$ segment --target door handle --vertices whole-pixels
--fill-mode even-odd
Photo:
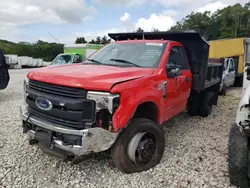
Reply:
[[[185,82],[189,83],[188,82],[191,80],[189,78],[185,78]]]

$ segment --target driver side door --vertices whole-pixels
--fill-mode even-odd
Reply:
[[[178,109],[180,94],[179,89],[180,91],[180,80],[179,78],[180,74],[178,66],[179,56],[180,55],[177,49],[176,49],[174,45],[170,50],[168,59],[166,63],[166,85],[165,92],[166,92],[164,109],[165,111],[165,121],[171,118],[180,112],[180,110]]]

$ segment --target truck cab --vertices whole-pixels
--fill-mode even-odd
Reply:
[[[9,81],[9,75],[8,68],[7,66],[5,57],[2,51],[0,49],[0,90],[1,90],[5,89],[8,85]]]
[[[116,166],[125,173],[141,172],[157,165],[160,161],[165,149],[165,136],[161,126],[166,121],[180,113],[187,110],[190,115],[199,115],[206,118],[211,112],[212,106],[217,104],[223,69],[222,63],[208,63],[209,44],[195,31],[171,31],[167,32],[127,33],[114,33],[109,35],[115,42],[107,45],[96,52],[82,63],[52,67],[43,68],[29,72],[24,82],[24,89],[25,103],[20,109],[23,129],[29,136],[29,144],[38,146],[43,152],[60,157],[78,157],[111,149],[111,156]]]
[[[233,58],[223,58],[224,60],[224,68],[222,80],[220,90],[221,94],[224,95],[226,94],[227,88],[234,85],[236,76],[236,66]]]
[[[57,55],[53,61],[52,61],[50,65],[63,65],[68,64],[79,63],[83,61],[83,58],[81,54],[73,53],[65,53]]]

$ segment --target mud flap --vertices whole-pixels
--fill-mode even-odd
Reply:
[[[3,89],[4,89],[8,86],[9,80],[9,75],[8,68],[6,62],[5,57],[2,51],[0,49],[0,90]]]

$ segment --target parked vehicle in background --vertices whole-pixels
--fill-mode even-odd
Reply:
[[[248,46],[246,49],[247,53],[244,58],[245,60],[245,71],[244,76],[243,87],[240,101],[238,107],[236,117],[236,122],[232,126],[229,134],[228,151],[228,160],[229,176],[231,184],[241,188],[245,188],[250,187],[250,129],[250,73],[250,52]]]
[[[19,59],[20,57],[22,67],[24,67],[24,68],[28,66],[29,61],[29,57],[27,56],[19,56]]]
[[[225,58],[224,67],[223,75],[222,79],[222,83],[221,86],[220,91],[222,95],[225,95],[226,93],[227,88],[234,85],[236,76],[236,67],[234,61],[234,59],[232,58]]]
[[[28,64],[28,66],[29,68],[33,66],[33,58],[31,57],[27,58],[29,59]]]
[[[250,39],[248,38],[237,38],[235,39],[225,39],[219,40],[209,41],[210,47],[209,58],[229,58],[229,59],[233,58],[236,68],[236,72],[235,83],[233,83],[237,86],[242,86],[243,81],[244,65],[244,57],[246,53],[248,53],[246,50],[249,45],[250,41]]]
[[[79,63],[83,61],[83,59],[81,55],[80,54],[70,53],[65,53],[57,55],[57,57],[49,64],[52,65],[61,65],[68,64]]]
[[[33,59],[32,67],[35,67],[33,68],[38,67],[39,63],[38,59],[36,58]]]
[[[210,114],[213,106],[217,104],[223,69],[223,63],[208,63],[209,44],[201,38],[197,31],[170,31],[168,32],[152,32],[138,33],[120,33],[108,34],[115,42],[107,45],[91,56],[83,63],[38,69],[30,72],[24,82],[24,93],[26,104],[21,107],[21,113],[24,133],[29,133],[31,145],[37,144],[43,152],[60,157],[69,158],[82,156],[111,149],[111,155],[116,166],[122,171],[126,173],[140,172],[153,167],[160,162],[165,148],[165,137],[161,125],[166,121],[187,109],[190,115],[198,115],[205,117]]]
[[[2,50],[0,48],[0,90],[1,90],[5,89],[8,85],[10,77],[9,76],[8,68],[4,54]]]
[[[82,60],[84,60],[91,55],[101,48],[103,47],[103,45],[97,44],[91,44],[88,43],[84,44],[76,44],[68,45],[64,45],[64,53],[70,53],[77,54],[81,56]]]
[[[43,67],[44,66],[43,61],[43,59],[39,58],[38,59],[38,66],[36,67]]]
[[[88,57],[94,53],[104,45],[90,44],[74,44],[72,45],[65,45],[64,48],[64,53],[60,54],[52,61],[50,65],[57,65],[70,64],[82,62]]]
[[[18,65],[18,56],[13,54],[7,54],[9,55],[5,55],[6,62],[8,67],[14,68],[15,65]]]
[[[226,95],[227,88],[234,85],[236,72],[236,68],[235,66],[234,59],[232,58],[211,58],[207,61],[209,61],[209,63],[214,63],[214,62],[218,63],[220,62],[224,65],[223,72],[222,80],[220,88],[220,92],[222,95]]]

